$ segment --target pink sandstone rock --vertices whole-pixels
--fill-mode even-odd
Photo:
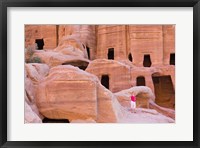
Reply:
[[[49,72],[49,66],[46,64],[35,63],[31,63],[32,66],[35,67],[36,71],[37,69],[38,75],[39,75],[43,77],[47,76]]]
[[[136,105],[138,109],[139,108],[142,107],[149,108],[153,109],[157,111],[165,116],[169,117],[173,119],[175,119],[175,112],[174,110],[162,107],[161,107],[154,102],[155,101],[155,97],[153,93],[150,88],[143,86],[139,86],[137,87],[133,87],[129,89],[120,91],[121,92],[114,93],[114,94],[122,106],[130,108],[130,97],[132,93],[134,93],[137,99]],[[147,110],[146,112],[148,112]]]
[[[156,103],[152,101],[148,102],[151,104],[149,104],[150,108],[151,108],[156,110],[160,113],[175,120],[175,110],[167,108],[162,107],[156,104]]]
[[[59,37],[59,43],[62,42],[63,38],[63,37],[67,36],[68,37],[73,36],[77,39],[79,40],[79,41],[85,49],[88,48],[90,54],[90,58],[91,60],[95,59],[96,53],[96,29],[95,25],[59,25],[58,31]]]
[[[112,93],[108,90],[104,91],[104,87],[98,83],[98,79],[93,75],[81,70],[78,68],[72,66],[62,65],[51,69],[48,76],[39,84],[37,88],[36,93],[37,106],[40,112],[46,117],[52,119],[68,119],[69,121],[76,120],[85,120],[89,118],[98,122],[117,122],[117,114],[115,110],[115,107]]]
[[[49,69],[47,65],[43,64],[33,63],[35,64],[25,64],[25,104],[25,118],[26,122],[31,122],[35,123],[36,122],[40,123],[43,117],[39,112],[37,107],[35,103],[35,94],[36,96],[35,89],[37,88],[37,84],[43,79],[44,75],[45,77],[48,73]]]
[[[26,47],[35,43],[35,39],[44,39],[44,50],[49,48],[53,49],[58,46],[60,42],[62,42],[63,37],[68,36],[75,36],[80,42],[82,44],[90,50],[91,60],[99,58],[102,59],[107,58],[110,47],[114,49],[114,60],[122,60],[127,59],[132,55],[132,63],[137,66],[143,67],[143,61],[145,55],[149,55],[151,62],[152,66],[157,65],[169,65],[170,61],[170,54],[175,54],[175,25],[26,25],[25,28],[25,47]]]
[[[25,46],[28,47],[26,46],[34,44],[36,39],[43,39],[44,41],[44,49],[51,49],[55,48],[58,44],[58,39],[56,35],[57,29],[56,31],[57,26],[55,25],[26,25],[25,28],[25,37],[26,35],[25,42]]]
[[[29,100],[27,101],[34,102],[35,98],[35,86],[30,79],[26,77],[25,80],[25,93],[27,94],[27,98]]]
[[[25,123],[42,123],[42,120],[40,118],[32,109],[27,103],[25,100]]]
[[[95,80],[96,91],[97,109],[95,122],[120,122],[123,117],[123,121],[136,122],[175,122],[162,116],[165,115],[174,119],[175,119],[175,63],[175,25],[25,25],[25,46],[31,45],[35,44],[35,39],[44,39],[44,50],[39,51],[39,50],[34,51],[34,56],[41,58],[42,62],[46,63],[50,67],[54,67],[53,71],[63,70],[57,65],[72,65],[80,68],[78,70],[87,68],[86,71],[97,76],[99,78]],[[140,118],[138,113],[136,115],[134,121],[128,111],[123,115],[121,106],[118,101],[124,106],[128,105],[126,101],[122,100],[128,96],[119,95],[117,99],[112,92],[116,93],[135,86],[146,86],[151,89],[155,96],[155,103],[150,102],[150,107],[156,110],[164,115],[156,115],[156,117],[151,117],[152,110],[141,114]],[[44,82],[44,78],[47,81],[48,68],[43,68],[38,65],[33,64],[31,65],[25,65],[27,78],[25,81],[26,92],[28,96],[26,100],[33,101],[34,97],[35,91],[33,86]],[[148,98],[138,104],[142,107],[147,107],[145,101],[151,98],[141,95],[143,96],[138,95],[137,98]],[[108,89],[100,84],[106,76]],[[108,107],[111,112],[106,112],[105,106]],[[61,85],[64,86],[71,82],[67,82]],[[52,77],[58,76],[52,72]],[[127,115],[130,120],[127,120],[124,115]],[[73,81],[77,78],[73,77]],[[145,120],[141,116],[145,116]],[[84,119],[76,119],[80,121]],[[82,78],[82,72],[80,76]]]
[[[59,46],[53,50],[56,52],[59,52],[65,55],[70,55],[75,56],[84,57],[84,52],[78,48],[76,48],[70,45],[63,45]]]
[[[155,99],[155,97],[153,93],[150,88],[149,88],[145,86],[135,86],[137,87],[133,87],[129,89],[123,90],[119,92],[115,93],[114,94],[122,106],[126,107],[130,107],[130,98],[133,93],[136,97],[137,101],[136,102],[136,107],[142,107],[149,108],[149,102],[150,100],[154,101]]]
[[[118,101],[111,92],[99,83],[98,82],[97,91],[98,100],[97,104],[98,110],[97,122],[100,123],[113,123],[118,122],[119,118],[123,117],[122,116],[121,111],[121,106]]]
[[[120,117],[119,123],[175,123],[175,122],[172,118],[168,117],[165,116],[159,113],[155,110],[150,109],[136,108],[136,113],[132,113],[127,111],[128,110],[127,108],[123,108],[123,112],[122,110],[123,115],[121,119]]]
[[[126,65],[123,63],[113,60],[101,59],[99,59],[91,61],[86,70],[86,71],[95,75],[99,78],[100,82],[102,78],[104,75],[108,76],[109,80],[109,90],[113,92],[116,92],[121,90],[126,89],[131,87],[131,82],[130,67]]]
[[[98,59],[90,62],[86,71],[91,73],[95,75],[99,78],[100,82],[102,80],[102,76],[107,75],[109,79],[108,81],[109,85],[109,89],[113,92],[117,92],[135,86],[137,86],[138,81],[137,79],[141,77],[141,78],[145,79],[142,85],[149,87],[156,95],[156,103],[165,107],[171,108],[173,109],[174,108],[175,100],[175,96],[174,92],[175,88],[175,79],[174,66],[170,65],[161,66],[149,67],[151,68],[143,67],[137,67],[133,65],[132,65],[126,61],[119,61],[102,59]],[[160,84],[155,84],[153,79],[151,78],[157,78],[160,82]],[[156,90],[155,92],[155,88],[156,86]],[[162,101],[165,100],[167,101]]]
[[[34,103],[35,99],[35,87],[37,87],[37,84],[48,74],[49,70],[48,66],[44,64],[39,64],[36,63],[32,64],[25,64],[25,92],[27,96],[28,101],[29,101]]]
[[[25,64],[26,72],[27,72],[27,76],[30,80],[31,78],[31,80],[34,84],[42,80],[42,76],[38,74],[37,70],[35,68],[32,64]]]
[[[73,120],[69,123],[95,123],[97,122],[92,119],[88,119],[86,120]]]
[[[76,66],[84,66],[88,67],[87,66],[89,62],[90,61],[82,57],[70,55],[65,55],[59,52],[50,51],[44,52],[46,51],[39,51],[35,53],[34,52],[34,56],[41,58],[42,62],[47,64],[50,67],[52,67],[60,65],[64,65],[68,64]]]

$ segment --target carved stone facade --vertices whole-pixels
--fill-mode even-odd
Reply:
[[[147,67],[159,65],[170,65],[170,54],[175,54],[175,25],[101,25],[97,27],[97,53],[96,58],[108,58],[109,51],[114,50],[114,54],[113,59],[116,60],[121,60],[128,59],[133,62],[134,65],[137,66],[143,67],[143,66]]]
[[[29,47],[27,46],[34,44],[38,39],[41,40],[43,39],[44,40],[44,44],[43,48],[46,49],[51,49],[56,48],[58,44],[57,35],[57,26],[55,25],[26,25],[25,28],[25,47]]]
[[[73,47],[80,48],[84,48],[87,52],[87,57],[89,61],[89,64],[85,71],[96,75],[104,86],[114,93],[135,86],[148,86],[154,92],[156,97],[155,102],[161,106],[174,109],[175,107],[175,25],[25,25],[25,47],[35,43],[37,39],[43,39],[44,43],[44,48],[46,51],[53,50],[63,42],[63,37],[67,37],[67,44],[73,45]],[[76,45],[78,39],[79,45]]]
[[[159,65],[170,65],[170,55],[172,60],[175,53],[175,25],[25,25],[25,34],[26,38],[25,43],[25,47],[34,44],[36,39],[44,39],[44,49],[52,49],[56,48],[64,36],[74,36],[79,39],[83,46],[87,47],[90,55],[90,60],[97,59],[108,59],[109,54],[111,59],[118,60],[122,60],[129,59],[135,66],[146,67],[154,66]]]

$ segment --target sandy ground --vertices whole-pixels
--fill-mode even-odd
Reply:
[[[176,123],[174,122],[176,121],[171,118],[165,116],[159,113],[155,110],[151,109],[137,108],[136,108],[135,112],[130,110],[130,108],[128,108],[122,107],[122,111],[123,115],[119,120],[119,123]]]

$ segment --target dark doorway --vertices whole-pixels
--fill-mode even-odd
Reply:
[[[128,56],[129,61],[133,62],[132,61],[132,54],[130,52]]]
[[[56,25],[56,44],[58,47],[59,41],[59,25]]]
[[[83,66],[78,66],[79,68],[80,69],[84,70],[88,67],[86,66],[85,66],[81,65]]]
[[[44,45],[44,40],[42,39],[36,39],[35,42],[37,44],[38,50],[42,50]]]
[[[171,53],[173,54],[170,54],[170,65],[175,65],[175,53]]]
[[[171,76],[152,76],[153,81],[154,85],[155,97],[156,97],[155,102],[159,105],[163,107],[171,108],[174,109],[175,105],[175,92],[173,86],[172,79],[171,81]]]
[[[88,59],[90,59],[90,49],[87,45],[86,47],[88,56]]]
[[[137,76],[136,82],[136,86],[145,86],[145,78],[143,76],[139,76],[138,78]]]
[[[108,89],[109,89],[109,76],[107,75],[102,75],[101,82],[102,85]]]
[[[150,55],[144,55],[143,66],[146,67],[150,67],[152,63],[151,62]]]
[[[50,119],[45,117],[42,121],[44,123],[70,123],[68,119]]]
[[[108,59],[113,59],[114,61],[114,48],[109,48],[108,51]]]
[[[78,67],[83,70],[85,70],[87,67],[89,63],[84,61],[78,60],[77,61],[67,62],[61,64],[64,65],[71,65],[77,67]]]

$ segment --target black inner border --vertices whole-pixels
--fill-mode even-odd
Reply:
[[[200,60],[199,46],[200,40],[199,36],[200,34],[200,4],[199,0],[0,0],[0,50],[0,89],[0,146],[5,148],[10,147],[14,147],[18,148],[25,147],[113,147],[164,147],[200,147],[199,126],[200,114],[200,110],[198,106],[200,107],[199,100],[199,85],[200,83],[199,78],[200,70],[199,66]],[[66,142],[62,141],[61,142],[49,141],[31,141],[27,142],[23,141],[7,141],[7,80],[7,61],[7,7],[193,7],[193,128],[193,141],[150,141],[152,142],[144,141],[94,141],[70,141]],[[185,97],[191,97],[190,95]]]

